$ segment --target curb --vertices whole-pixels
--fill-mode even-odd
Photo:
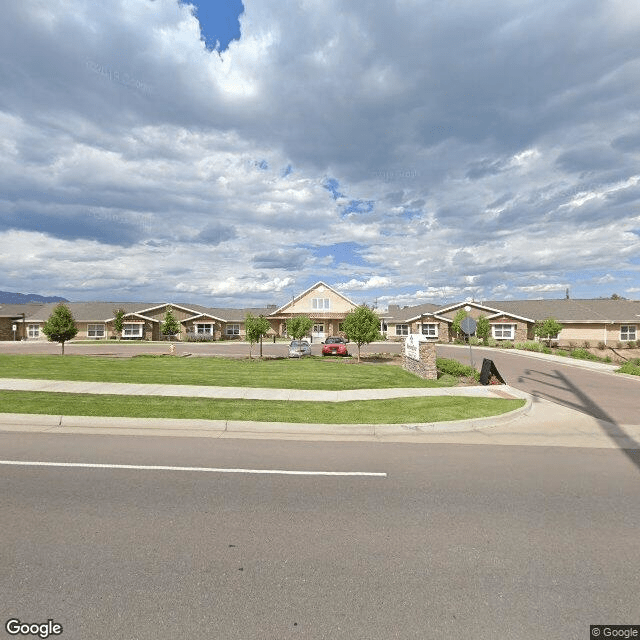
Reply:
[[[421,423],[377,424],[329,424],[234,421],[191,419],[113,417],[93,416],[72,416],[37,414],[22,414],[0,413],[0,431],[25,431],[59,433],[69,433],[79,428],[102,431],[106,429],[138,434],[151,431],[200,432],[204,436],[208,434],[237,433],[256,433],[269,434],[274,433],[308,435],[380,436],[421,434],[439,432],[473,431],[481,428],[506,424],[530,412],[532,404],[532,396],[517,390],[513,395],[526,400],[524,406],[506,413],[493,416],[465,420]]]

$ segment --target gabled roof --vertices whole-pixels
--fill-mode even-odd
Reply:
[[[268,318],[270,310],[265,308],[209,308],[205,314],[227,323],[244,323],[246,317],[249,313],[253,316],[258,316],[263,315]],[[185,320],[190,320],[193,318],[188,318]]]
[[[0,304],[0,317],[19,318],[21,319],[23,312],[27,318],[45,304],[43,303],[8,303],[6,304]]]
[[[527,323],[534,323],[535,321],[534,319],[518,315],[515,313],[504,310],[486,317],[489,320],[495,319],[501,316],[505,316],[509,318],[520,320]]]
[[[207,312],[202,312],[184,319],[181,322],[193,321],[204,318],[207,318],[221,322],[226,322],[226,320]]]
[[[123,318],[125,322],[127,318],[134,317],[153,322],[161,322],[157,319],[135,312],[128,312],[130,313],[125,313]],[[104,319],[103,322],[110,322],[115,320],[115,317]]]
[[[139,313],[147,313],[165,307],[170,307],[173,309],[179,309],[186,312],[196,315],[204,309],[204,307],[200,307],[200,309],[193,308],[198,305],[191,305],[191,308],[189,308],[180,304],[165,302],[166,303],[159,304],[146,308],[139,310]]]
[[[439,315],[439,307],[431,303],[426,303],[414,307],[410,307],[406,309],[401,309],[400,311],[405,313],[395,314],[403,319],[397,322],[413,322],[425,316],[432,316],[442,321],[452,322],[452,319]]]
[[[322,281],[319,281],[302,293],[295,297],[292,300],[281,307],[271,312],[269,315],[277,315],[277,314],[285,311],[287,307],[289,307],[293,305],[313,290],[322,286],[330,290],[335,294],[343,299],[355,308],[358,305],[348,298],[333,288]]]
[[[115,309],[121,308],[127,313],[133,313],[150,304],[131,302],[69,302],[61,303],[57,302],[55,303],[47,303],[41,306],[27,317],[27,321],[36,322],[46,322],[53,312],[56,306],[63,304],[69,308],[76,322],[104,322],[113,317]]]
[[[484,303],[480,303],[473,301],[470,302],[466,301],[467,302],[461,302],[439,309],[438,313],[442,314],[457,309],[462,308],[466,306],[474,307],[480,310],[490,312],[496,314],[502,311],[501,307],[491,307]]]
[[[553,318],[562,323],[587,323],[626,322],[640,324],[640,301],[628,300],[596,299],[566,299],[523,300],[515,300],[495,302],[486,302],[487,305],[495,306],[508,313],[514,313],[541,320]]]

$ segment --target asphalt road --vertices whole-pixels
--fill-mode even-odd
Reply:
[[[1,433],[0,446],[3,460],[75,462],[265,470],[329,471],[386,473],[386,477],[293,475],[208,471],[18,466],[0,465],[2,516],[0,526],[0,618],[42,623],[49,618],[63,625],[63,639],[158,640],[179,638],[268,639],[308,638],[347,639],[431,638],[588,639],[590,624],[640,623],[640,486],[637,466],[620,451],[599,449],[229,440]]]

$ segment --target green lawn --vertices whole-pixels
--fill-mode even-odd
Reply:
[[[93,357],[78,355],[0,355],[0,377],[19,378],[170,384],[321,390],[344,390],[370,388],[435,387],[456,385],[457,381],[453,376],[444,376],[438,381],[423,380],[394,365],[357,365],[341,359],[325,359],[317,358],[273,360],[242,360],[211,357],[182,358],[173,356],[139,356],[130,358]]]
[[[269,422],[297,422],[302,423],[355,424],[416,423],[458,420],[496,415],[508,412],[523,406],[525,400],[463,397],[408,398],[330,403],[295,401],[229,400],[217,400],[198,398],[172,398],[156,396],[128,396],[8,391],[0,391],[0,405],[2,412],[15,413],[97,416],[235,420]]]

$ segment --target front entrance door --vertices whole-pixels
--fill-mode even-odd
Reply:
[[[322,323],[320,324],[315,324],[313,325],[312,336],[313,339],[324,340],[325,336],[324,328],[324,324]]]

